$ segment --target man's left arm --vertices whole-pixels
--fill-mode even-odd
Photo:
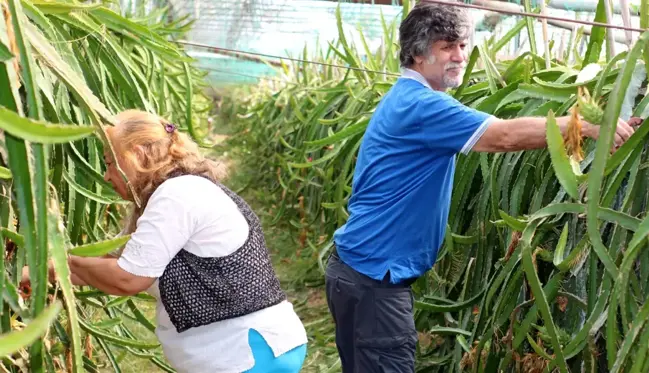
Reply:
[[[472,148],[473,151],[482,152],[504,152],[539,149],[547,147],[546,134],[546,117],[522,117],[511,119],[492,119],[487,128]],[[616,128],[615,138],[611,151],[613,151],[627,141],[634,132],[634,128],[625,121],[619,118]],[[582,135],[595,139],[599,137],[599,126],[594,125],[582,120]],[[556,119],[559,128],[564,138],[567,139],[568,127],[571,116],[564,116]]]

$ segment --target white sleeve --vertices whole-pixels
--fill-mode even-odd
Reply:
[[[490,116],[482,122],[482,123],[478,128],[463,146],[460,152],[463,154],[467,155],[486,131],[489,125],[492,121],[497,118],[494,116]]]
[[[177,193],[173,192],[161,185],[150,199],[145,210],[137,222],[136,229],[127,243],[121,256],[118,260],[118,265],[124,270],[137,276],[148,277],[160,277],[171,260],[187,243],[189,238],[192,234],[195,224],[189,212],[191,211],[187,203],[179,198]]]

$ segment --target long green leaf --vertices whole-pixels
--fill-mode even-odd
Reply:
[[[527,26],[527,20],[528,19],[524,18],[515,24],[513,28],[511,29],[497,41],[491,49],[491,53],[495,54],[496,53],[511,41],[514,37],[518,35],[523,28]]]
[[[3,44],[5,43],[0,42],[0,62],[4,62],[14,58],[13,54],[11,52],[8,47]]]
[[[364,119],[364,120],[349,126],[342,130],[326,138],[318,140],[310,141],[305,142],[305,145],[312,149],[316,147],[319,147],[328,145],[333,144],[347,138],[355,135],[364,131],[367,126],[369,122],[369,119]]]
[[[59,314],[62,307],[61,302],[57,301],[50,305],[27,325],[24,329],[13,331],[7,334],[0,335],[0,357],[6,357],[33,343],[46,334],[50,326]]]
[[[52,14],[61,13],[65,14],[76,11],[88,11],[103,6],[100,3],[96,4],[77,4],[60,2],[56,2],[37,0],[30,0],[34,5],[45,14]]]
[[[530,17],[525,17],[527,28],[528,34],[528,38],[530,45],[530,50],[533,55],[538,55],[537,48],[536,39],[534,29],[534,20]],[[531,5],[530,0],[524,0],[523,2],[524,8],[527,13],[532,12],[532,8]],[[535,60],[535,65],[538,70],[539,68],[539,64]]]
[[[463,78],[462,84],[455,90],[454,96],[456,99],[460,97],[469,82],[471,78],[471,74],[480,55],[479,49],[476,47],[474,47],[468,61]]]
[[[116,345],[126,347],[126,346],[141,349],[153,349],[158,347],[161,345],[157,342],[149,342],[131,339],[120,336],[94,327],[90,325],[85,322],[80,320],[81,328],[95,337],[100,338],[106,341]]]
[[[434,327],[429,330],[430,333],[438,335],[458,335],[471,336],[471,333],[465,330],[460,329],[456,328],[442,327]]]
[[[28,189],[33,189],[33,195],[34,201],[29,201],[33,206],[34,221],[27,224],[33,229],[33,242],[27,241],[25,248],[31,283],[33,289],[31,309],[34,317],[38,315],[44,310],[47,299],[47,245],[48,241],[46,205],[47,201],[47,167],[45,149],[41,144],[32,144],[31,148],[33,159],[33,184],[17,186]],[[24,36],[24,29],[27,22],[19,0],[7,0],[11,16],[15,41],[19,51],[21,65],[20,71],[27,103],[27,114],[32,120],[37,121],[41,119],[43,114],[40,92],[36,83],[36,67],[31,53],[32,49],[30,44]],[[28,127],[33,121],[22,118],[18,113],[2,107],[0,111],[0,127],[8,133],[33,142],[39,142],[20,136],[14,129],[19,125],[21,131],[23,126]],[[30,369],[34,372],[43,372],[44,348],[42,341],[36,340],[30,348]]]
[[[636,62],[649,39],[649,33],[644,32],[629,54],[611,95],[611,99],[606,107],[595,152],[595,157],[592,164],[592,168],[588,175],[588,188],[587,192],[588,202],[588,212],[597,211],[599,207],[602,179],[604,171],[617,124],[625,91],[628,85],[635,67]],[[593,248],[611,276],[617,277],[618,271],[602,241],[599,229],[597,214],[588,213],[587,218],[587,229]]]
[[[108,139],[104,127],[104,123],[114,124],[114,120],[112,115],[74,71],[67,65],[56,51],[47,41],[41,33],[32,25],[29,24],[25,31],[28,38],[38,54],[42,57],[42,61],[47,64],[60,79],[65,82],[68,88],[74,94],[75,98],[87,108],[91,115],[90,116],[93,122],[99,129],[98,133],[103,142],[109,149],[114,158],[116,158],[112,145]],[[126,177],[118,164],[118,170],[124,179]],[[135,200],[137,205],[139,200]]]
[[[77,192],[86,197],[90,199],[99,203],[106,204],[124,204],[128,202],[118,198],[112,198],[103,196],[91,191],[75,182],[65,170],[61,175],[68,185]]]
[[[563,136],[557,124],[553,111],[549,111],[547,118],[546,135],[549,153],[551,157],[554,170],[559,181],[569,195],[574,199],[578,200],[579,198],[578,188],[576,176],[574,173],[564,146]]]
[[[87,257],[94,257],[103,256],[108,254],[120,248],[126,244],[130,239],[130,235],[124,235],[112,239],[93,243],[75,247],[68,250],[68,253],[72,255]]]
[[[599,26],[594,26],[591,31],[588,47],[584,59],[584,65],[591,63],[597,63],[599,59],[603,45],[606,33],[606,28]],[[607,18],[603,1],[598,1],[598,5],[596,11],[594,22],[607,23]]]
[[[11,171],[8,169],[4,167],[0,167],[0,179],[11,179],[12,177]]]
[[[65,239],[66,233],[63,226],[58,208],[58,200],[55,195],[51,201],[48,213],[50,236],[50,250],[51,256],[58,282],[64,297],[68,319],[68,323],[71,333],[71,339],[73,366],[72,368],[74,372],[82,372],[83,368],[82,357],[81,335],[79,325],[79,319],[75,302],[75,297],[70,278],[71,274],[67,258],[65,247],[66,244]]]
[[[615,168],[619,166],[619,165],[635,148],[639,146],[649,133],[649,121],[644,120],[642,124],[624,144],[619,148],[616,151],[608,160],[605,171],[604,176],[608,176]]]
[[[187,63],[183,63],[184,70],[186,82],[186,97],[185,110],[186,116],[185,120],[190,134],[194,140],[200,144],[204,144],[203,138],[202,140],[197,133],[194,125],[193,116],[193,109],[192,104],[193,94],[191,82],[191,77],[188,64]]]
[[[634,320],[629,332],[626,336],[622,345],[617,355],[617,357],[611,370],[611,373],[617,373],[621,371],[624,364],[631,349],[643,328],[645,327],[649,318],[649,300],[642,307]],[[646,346],[640,346],[641,348]]]
[[[0,230],[5,238],[9,238],[10,239],[18,246],[24,246],[25,244],[25,240],[24,236],[12,231],[11,231],[7,228],[2,227],[4,228],[0,228]]]
[[[640,225],[629,244],[629,248],[625,253],[620,268],[620,273],[615,282],[615,290],[611,299],[611,304],[609,310],[608,329],[610,334],[616,326],[617,314],[617,308],[619,304],[622,308],[622,314],[625,314],[627,286],[633,265],[641,247],[645,245],[647,237],[649,234],[649,218],[645,218]],[[608,362],[612,372],[618,372],[621,368],[632,344],[649,316],[649,302],[646,302],[641,312],[637,315],[631,330],[628,334],[614,362]],[[614,341],[607,341],[608,353],[609,357],[614,355],[613,345]]]
[[[564,226],[558,242],[556,246],[555,251],[553,263],[555,266],[559,266],[563,261],[564,251],[566,246],[568,235],[568,225],[567,222]]]
[[[19,138],[32,142],[44,144],[50,144],[63,143],[77,140],[91,135],[94,131],[94,127],[69,125],[64,125],[52,124],[41,121],[37,121],[22,117],[14,112],[4,107],[0,107],[0,129],[1,129]]]
[[[484,294],[484,289],[475,296],[465,301],[452,304],[444,305],[434,304],[424,301],[416,301],[415,304],[416,307],[424,310],[436,312],[453,312],[461,310],[469,307],[479,301]]]
[[[645,0],[640,0],[640,28],[644,30],[649,29],[649,1]],[[643,53],[644,63],[645,61],[645,66],[649,66],[649,49],[645,49]]]
[[[522,261],[526,276],[535,298],[535,302],[538,306],[544,321],[546,329],[551,339],[552,345],[556,359],[555,361],[558,365],[559,369],[562,373],[567,373],[568,369],[561,345],[559,343],[555,323],[553,319],[552,314],[533,263],[530,245],[524,245],[522,253]]]
[[[498,110],[507,105],[514,102],[530,98],[542,99],[560,102],[565,102],[569,100],[571,95],[565,91],[529,84],[520,84],[517,89],[501,101],[497,109]]]

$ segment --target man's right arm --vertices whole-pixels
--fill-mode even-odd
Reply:
[[[506,152],[538,149],[547,147],[546,134],[546,117],[521,117],[523,118],[505,119],[494,119],[490,122],[488,127],[472,149],[473,151],[482,152]],[[615,138],[612,150],[622,145],[634,133],[634,129],[630,126],[624,120],[620,119],[616,128]],[[599,135],[599,126],[593,125],[582,120],[582,134],[587,137],[597,139]],[[570,116],[564,116],[556,119],[564,139],[567,138],[567,132]]]

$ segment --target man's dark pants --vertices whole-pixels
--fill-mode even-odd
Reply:
[[[336,342],[344,373],[414,373],[417,334],[414,323],[413,312],[413,297],[410,285],[413,281],[409,280],[399,284],[390,284],[389,273],[383,281],[377,281],[358,272],[340,260],[335,249],[329,258],[326,270],[326,292],[328,305],[336,325]]]

